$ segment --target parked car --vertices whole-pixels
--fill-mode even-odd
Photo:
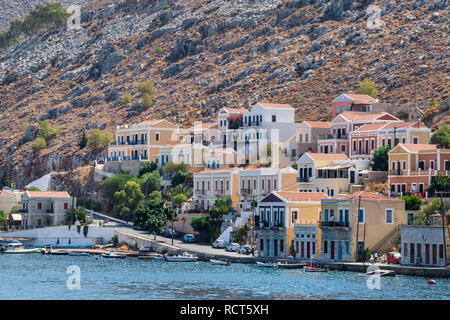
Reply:
[[[185,236],[184,234],[183,241],[183,242],[192,243],[196,242],[196,239],[194,235],[192,234],[186,234]]]
[[[387,255],[387,261],[389,265],[391,263],[395,264],[399,264],[401,259],[401,254],[397,252],[389,252]]]
[[[252,250],[252,247],[249,245],[244,245],[240,247],[238,251],[239,251],[240,254],[244,254],[248,255],[251,254]]]
[[[226,246],[226,242],[223,240],[217,239],[219,240],[215,240],[212,244],[212,247],[215,248],[225,248]]]
[[[233,252],[238,252],[238,251],[240,247],[241,246],[237,243],[229,243],[226,247],[226,251]]]
[[[172,236],[172,232],[174,238],[178,238],[179,237],[179,233],[174,230],[173,230],[170,228],[166,228],[163,232],[163,236],[166,237],[171,238]]]

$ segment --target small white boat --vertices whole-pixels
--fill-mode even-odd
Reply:
[[[198,260],[199,259],[198,257],[191,254],[185,253],[183,255],[169,256],[165,256],[164,259],[169,262],[194,262]]]
[[[3,253],[8,254],[21,254],[36,253],[40,252],[40,250],[39,248],[35,248],[27,249],[18,247],[16,248],[9,248],[3,251]]]
[[[103,257],[108,258],[124,258],[127,256],[123,255],[117,254],[113,251],[108,252],[110,253],[104,254],[102,255]]]
[[[217,260],[211,259],[210,261],[212,265],[222,265],[229,266],[231,263],[228,261]]]
[[[258,267],[273,268],[278,267],[279,263],[274,263],[270,262],[266,263],[257,261],[256,264],[257,268]]]

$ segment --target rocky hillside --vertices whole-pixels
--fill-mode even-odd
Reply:
[[[77,145],[82,130],[94,128],[107,129],[119,124],[136,122],[149,118],[163,117],[186,126],[196,119],[211,120],[222,106],[247,106],[259,100],[288,103],[295,107],[297,120],[308,119],[328,120],[330,116],[329,105],[331,100],[343,91],[354,91],[362,79],[369,78],[375,82],[379,90],[379,99],[384,102],[405,102],[449,99],[448,66],[449,0],[379,0],[338,0],[334,1],[318,0],[283,1],[278,0],[94,0],[74,3],[89,3],[81,8],[81,30],[56,29],[27,40],[0,53],[0,167],[4,170],[9,167],[19,186],[51,170],[64,171],[87,165],[94,157],[87,148],[80,150]],[[46,118],[63,129],[43,153],[33,154],[31,148],[38,124]],[[156,89],[154,104],[146,110],[140,110],[137,84],[147,80],[154,80]],[[14,6],[2,4],[0,20],[15,18],[19,14]],[[127,92],[135,98],[130,105],[121,104],[121,98]],[[377,12],[380,20],[376,27],[369,23]],[[20,127],[26,122],[32,123],[25,133]],[[376,5],[378,10],[368,11],[369,5]],[[22,1],[32,5],[39,1]],[[64,1],[65,6],[73,2]]]

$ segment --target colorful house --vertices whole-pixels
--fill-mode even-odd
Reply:
[[[257,210],[257,215],[255,221],[255,226],[257,231],[258,245],[258,256],[263,257],[277,257],[284,258],[292,254],[296,247],[294,232],[295,226],[306,225],[314,226],[318,222],[320,215],[321,200],[330,198],[322,193],[304,193],[292,191],[274,191],[269,194],[258,203]],[[310,253],[314,247],[314,252],[321,249],[318,241],[320,234],[315,237],[314,244],[310,240]]]
[[[406,223],[405,201],[397,198],[391,198],[378,194],[362,191],[353,194],[343,195],[330,199],[323,199],[321,205],[321,217],[319,225],[321,232],[321,259],[329,261],[353,261],[357,259],[357,252],[361,252],[368,249],[374,252],[391,251],[396,242],[397,233],[400,232],[400,225]]]
[[[450,149],[438,149],[437,145],[427,144],[404,144],[400,143],[389,152],[389,168],[388,183],[391,196],[398,196],[405,194],[415,193],[426,198],[428,188],[433,178],[438,175],[444,175],[448,176],[450,172]]]
[[[341,114],[346,111],[367,112],[374,112],[372,107],[373,103],[378,103],[378,100],[368,95],[360,94],[354,94],[346,93],[342,94],[333,100],[331,104],[332,112],[332,119],[334,119],[337,115]]]

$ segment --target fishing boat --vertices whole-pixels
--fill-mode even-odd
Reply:
[[[199,259],[198,257],[188,253],[184,253],[183,255],[169,256],[165,256],[164,259],[169,262],[194,262],[198,260]]]
[[[217,260],[211,259],[210,261],[212,265],[222,265],[229,266],[231,263],[228,261]]]
[[[304,270],[308,272],[326,272],[327,270],[327,268],[323,268],[308,266],[306,266],[302,268],[304,269]]]
[[[274,264],[276,263],[268,262],[269,263],[261,262],[257,261],[256,264],[257,267],[272,268],[278,267],[280,263]]]
[[[48,254],[53,255],[68,255],[69,253],[68,251],[62,250],[53,250],[53,249],[49,251]]]
[[[108,258],[124,258],[127,256],[123,255],[117,254],[113,251],[108,252],[110,253],[104,254],[102,255],[103,257]]]

